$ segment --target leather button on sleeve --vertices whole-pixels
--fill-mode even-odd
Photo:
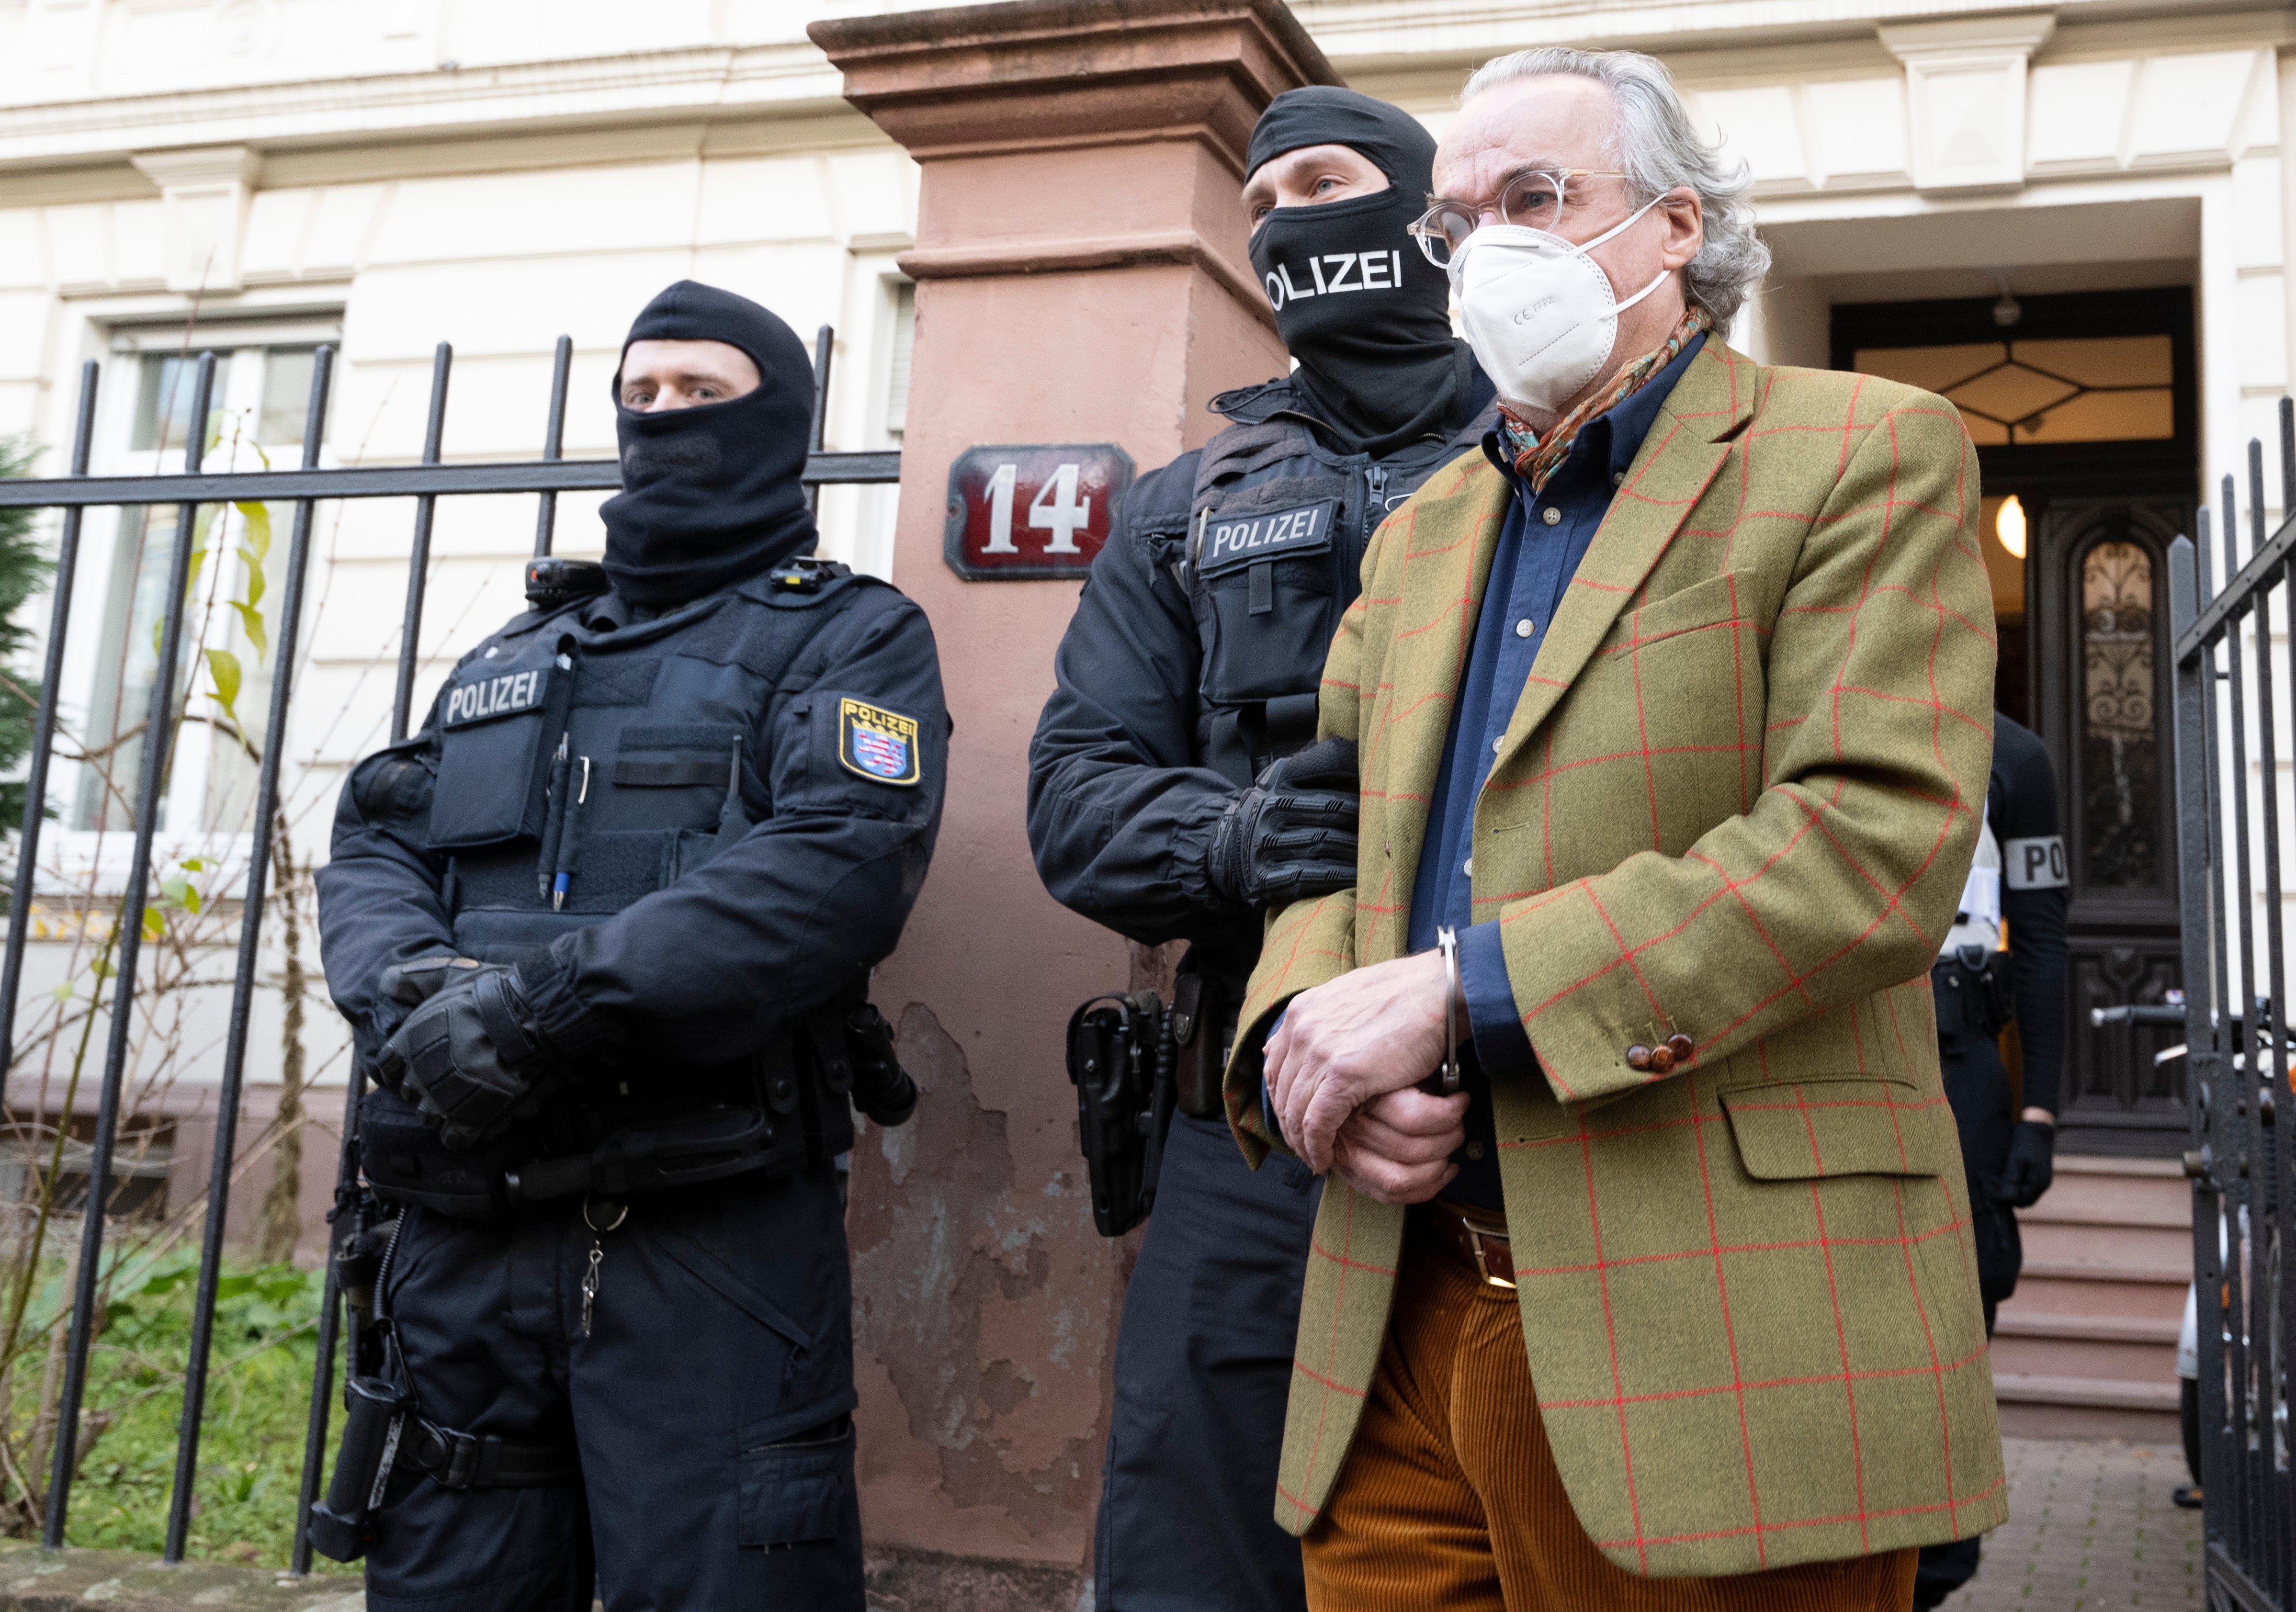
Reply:
[[[1664,1046],[1677,1063],[1685,1062],[1692,1057],[1695,1050],[1694,1043],[1686,1035],[1677,1033],[1669,1038]]]
[[[1625,1056],[1628,1068],[1639,1071],[1648,1071],[1653,1068],[1655,1055],[1650,1047],[1639,1044],[1628,1047]]]

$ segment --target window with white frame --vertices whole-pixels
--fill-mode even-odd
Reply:
[[[194,560],[172,708],[179,718],[160,803],[159,830],[175,855],[192,855],[198,842],[248,832],[270,692],[291,507],[251,504],[200,506],[194,525]],[[217,471],[290,467],[299,462],[316,345],[340,340],[338,321],[307,321],[113,331],[93,470],[98,473],[144,474],[180,470],[191,430],[206,435],[205,467]],[[87,521],[61,706],[65,727],[58,754],[78,761],[51,803],[67,824],[65,858],[86,866],[124,859],[143,760],[178,519],[176,505],[95,511]],[[208,419],[191,421],[198,354],[212,349],[217,359]]]

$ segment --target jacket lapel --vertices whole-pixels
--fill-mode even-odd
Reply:
[[[1540,649],[1507,731],[1500,759],[1513,752],[1550,714],[1683,524],[1728,455],[1731,440],[1753,412],[1756,365],[1710,335],[1660,408],[1627,476],[1593,538]]]

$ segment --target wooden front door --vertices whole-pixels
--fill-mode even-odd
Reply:
[[[2083,1153],[2168,1156],[2181,1150],[2186,1133],[2183,1059],[2155,1064],[2154,1054],[2181,1038],[2175,1031],[2092,1027],[2091,1009],[2131,1003],[2160,1004],[2181,984],[2167,630],[2165,549],[2189,523],[2190,505],[2177,502],[2049,496],[2038,511],[2029,606],[2037,715],[2057,771],[2070,875],[2068,986],[2071,1022],[2060,1113],[2061,1149]]]

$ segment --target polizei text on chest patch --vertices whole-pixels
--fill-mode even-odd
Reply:
[[[531,710],[542,706],[547,691],[549,669],[545,667],[478,678],[455,686],[447,694],[444,725],[452,728]]]
[[[1326,500],[1292,508],[1232,517],[1211,516],[1206,522],[1196,564],[1201,574],[1214,575],[1252,561],[1327,548],[1338,501]]]

